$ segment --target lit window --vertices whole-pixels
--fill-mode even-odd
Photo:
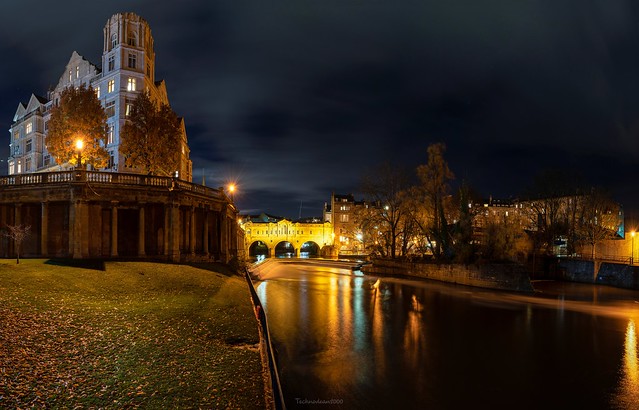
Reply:
[[[112,93],[115,89],[115,83],[114,79],[112,79],[108,81],[108,93]]]
[[[126,116],[130,116],[132,113],[133,108],[133,104],[129,102],[127,102],[125,108],[125,114]]]
[[[111,117],[115,115],[115,101],[110,101],[105,104],[105,112],[107,116],[107,117]]]
[[[20,138],[20,130],[18,129],[17,128],[14,132],[14,139],[16,140]]]
[[[73,81],[72,80],[72,70],[69,70],[69,82]]]
[[[114,55],[110,55],[108,59],[108,71],[110,71],[114,70],[115,63],[114,59]]]
[[[349,220],[349,215],[347,214],[343,214],[341,215],[340,216],[340,222],[348,222]]]
[[[129,53],[128,56],[128,67],[131,68],[135,69],[136,67],[136,61],[137,59],[136,54],[132,53]]]
[[[114,135],[114,127],[115,126],[111,125],[108,127],[107,144],[111,144],[113,143]]]
[[[128,78],[127,87],[127,91],[136,91],[136,79],[134,78]]]
[[[21,161],[19,159],[17,162],[17,173],[21,173],[22,171]]]
[[[28,153],[32,151],[32,140],[30,139],[26,141],[25,150],[26,153]]]
[[[79,66],[76,66],[76,78],[79,78],[79,72],[80,74]]]
[[[99,99],[100,97],[100,88],[101,87],[97,86],[94,91],[95,91],[96,97],[97,98]]]
[[[26,124],[26,134],[28,134],[32,132],[32,123],[30,122]]]

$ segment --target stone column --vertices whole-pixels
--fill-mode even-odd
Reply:
[[[171,228],[170,221],[170,209],[171,209],[170,205],[164,204],[164,218],[163,241],[163,255],[169,257],[169,233]]]
[[[41,242],[40,246],[41,250],[41,256],[48,256],[48,202],[41,202]]]
[[[176,262],[180,262],[180,236],[181,234],[179,212],[179,204],[170,204],[169,221],[169,247],[168,254],[169,260]]]
[[[110,204],[112,205],[111,212],[111,257],[118,257],[118,216],[117,207],[118,203],[115,201]]]
[[[142,203],[140,204],[139,215],[138,240],[138,257],[145,257],[145,213],[144,204]]]
[[[205,209],[204,212],[204,216],[203,237],[203,252],[205,256],[208,256],[209,254],[209,213],[207,209]]]
[[[195,209],[192,205],[190,209],[189,226],[189,251],[190,255],[195,255],[196,236],[195,235]]]
[[[226,263],[230,259],[228,258],[229,252],[229,239],[228,234],[229,228],[227,212],[228,205],[225,202],[222,206],[220,214],[220,258],[222,262]]]
[[[72,227],[73,235],[73,240],[71,245],[72,251],[72,256],[74,259],[87,257],[89,245],[88,240],[89,223],[88,218],[88,206],[86,202],[81,200],[75,200],[71,205],[73,219],[69,220]]]

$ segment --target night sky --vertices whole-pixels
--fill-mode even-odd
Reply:
[[[485,196],[509,198],[521,194],[541,168],[562,168],[580,173],[587,182],[608,187],[629,212],[639,208],[636,181],[639,167],[639,4],[635,1],[578,0],[548,1],[457,1],[359,0],[221,1],[199,0],[173,1],[43,2],[27,0],[0,4],[3,23],[0,27],[0,128],[8,130],[19,101],[27,102],[32,92],[44,96],[49,87],[56,84],[74,50],[98,66],[101,62],[103,26],[112,13],[134,11],[149,22],[155,41],[157,79],[165,79],[172,108],[185,119],[195,182],[217,187],[236,180],[239,191],[234,197],[243,213],[265,212],[292,218],[320,215],[332,192],[358,194],[361,176],[384,160],[413,169],[426,161],[426,147],[433,142],[446,142],[448,162],[458,181],[463,179]],[[8,157],[9,133],[0,148],[0,159]]]

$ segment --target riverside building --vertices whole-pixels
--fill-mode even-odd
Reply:
[[[154,43],[149,24],[142,18],[133,13],[118,13],[109,18],[104,27],[103,51],[100,68],[74,51],[56,86],[49,90],[46,97],[32,94],[27,104],[19,103],[10,130],[10,154],[7,162],[9,175],[48,171],[62,171],[70,168],[69,164],[61,164],[47,151],[46,140],[51,107],[58,103],[61,92],[68,87],[77,87],[83,84],[92,87],[106,112],[108,132],[106,148],[110,156],[109,164],[101,171],[136,173],[144,170],[125,167],[124,159],[119,150],[121,142],[120,133],[131,111],[133,101],[140,92],[148,92],[152,100],[159,104],[169,104],[165,81],[155,79],[155,60]],[[181,118],[182,137],[179,169],[175,170],[181,180],[192,181],[192,167],[184,122]]]

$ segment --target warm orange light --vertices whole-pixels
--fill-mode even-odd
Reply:
[[[234,184],[230,184],[228,187],[229,192],[231,193],[235,192],[236,187],[235,186]]]
[[[635,235],[635,231],[632,231],[631,234],[632,237],[636,236]]]
[[[79,139],[77,140],[75,145],[77,150],[82,150],[84,146],[83,140]]]

